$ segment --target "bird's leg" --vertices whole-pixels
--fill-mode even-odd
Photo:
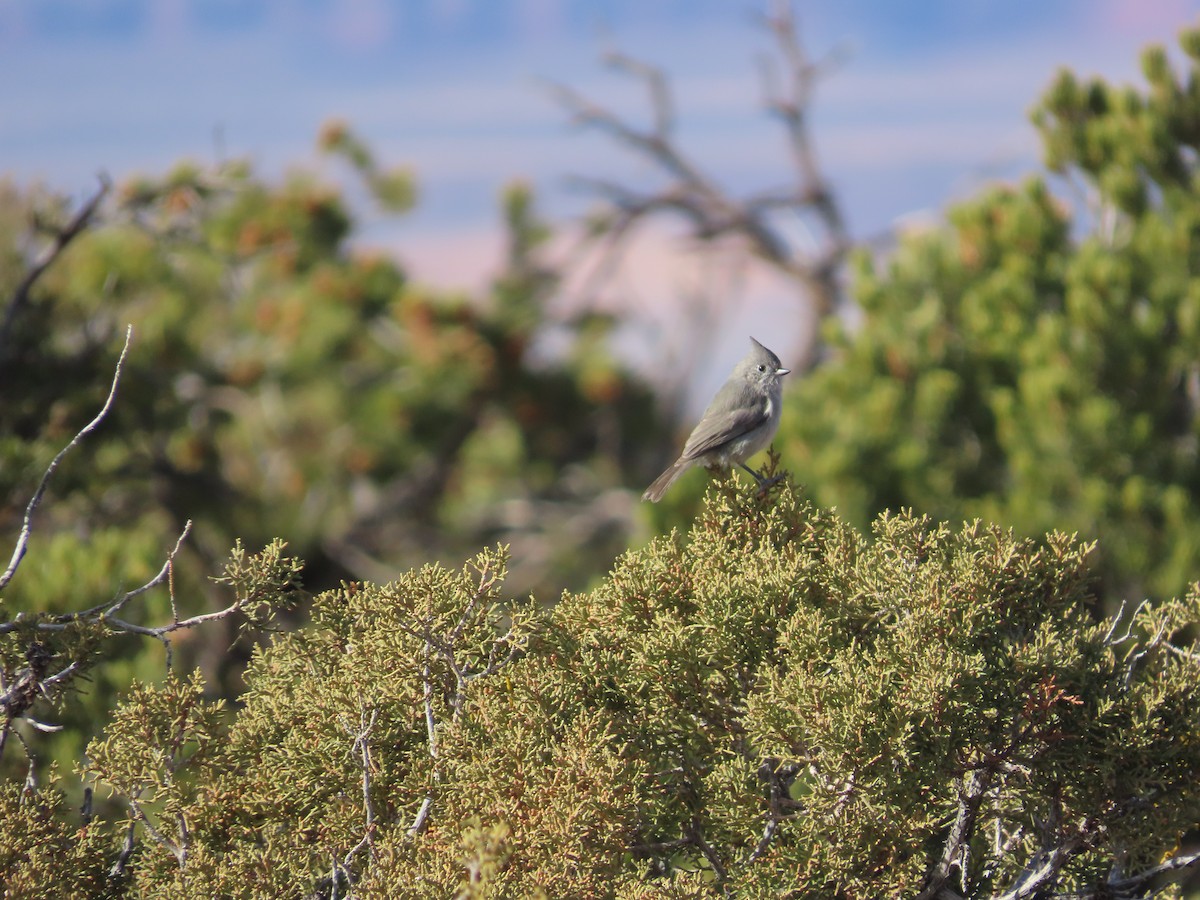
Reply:
[[[784,476],[780,473],[769,478],[764,478],[761,474],[742,463],[737,464],[750,474],[754,478],[758,485],[758,490],[759,496],[764,496],[770,487],[781,481]]]

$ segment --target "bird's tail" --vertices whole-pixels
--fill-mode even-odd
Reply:
[[[658,502],[669,488],[680,475],[690,467],[693,461],[680,458],[664,471],[646,490],[642,496],[643,500],[648,500],[652,502]]]

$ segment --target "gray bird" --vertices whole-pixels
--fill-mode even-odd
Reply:
[[[680,457],[644,491],[643,499],[657,503],[678,477],[697,463],[710,468],[729,469],[734,463],[741,466],[763,484],[762,477],[745,465],[744,461],[769,445],[779,425],[781,411],[782,377],[789,373],[775,354],[751,337],[753,346],[749,354],[737,364],[729,378],[717,393],[688,439]]]

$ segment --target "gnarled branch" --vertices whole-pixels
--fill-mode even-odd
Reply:
[[[806,116],[817,83],[835,60],[813,62],[802,45],[795,18],[787,2],[782,2],[762,21],[775,42],[784,73],[780,78],[769,64],[764,66],[763,88],[767,110],[784,124],[795,177],[792,185],[743,197],[733,195],[689,156],[676,140],[674,103],[664,73],[650,64],[615,51],[602,56],[603,63],[644,82],[653,124],[642,129],[612,110],[564,85],[550,84],[551,93],[579,126],[596,129],[650,162],[666,178],[662,187],[646,191],[597,179],[574,179],[607,203],[607,215],[588,240],[598,240],[601,251],[596,272],[608,272],[632,230],[640,223],[661,213],[684,218],[694,236],[706,242],[732,236],[744,239],[754,254],[798,284],[819,318],[833,314],[841,303],[837,274],[851,243],[844,219],[833,192],[818,163]],[[781,213],[817,226],[821,237],[802,247],[789,240],[775,218]],[[817,337],[814,329],[805,363],[814,362]],[[589,290],[596,280],[595,273],[582,281]]]

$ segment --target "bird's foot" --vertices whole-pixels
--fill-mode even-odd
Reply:
[[[765,477],[761,474],[742,463],[737,464],[751,475],[758,484],[757,496],[761,498],[765,497],[770,488],[781,481],[786,477],[786,473],[779,473],[769,477]]]

